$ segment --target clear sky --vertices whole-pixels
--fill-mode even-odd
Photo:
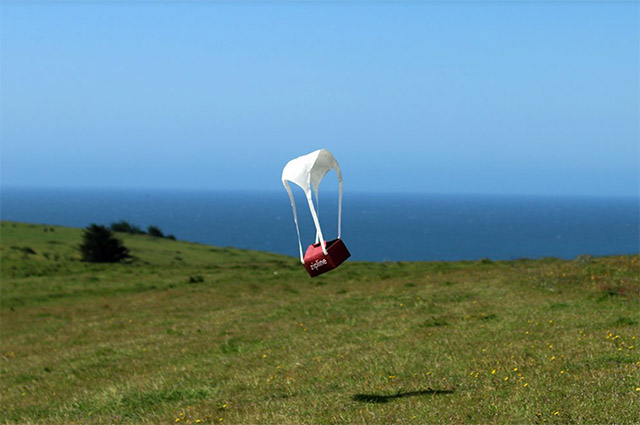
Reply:
[[[247,2],[237,1],[2,2],[1,11],[1,174],[3,186],[117,187],[281,190],[280,173],[287,160],[322,147],[332,150],[344,170],[345,190],[395,192],[585,195],[638,195],[640,182],[639,2],[531,1],[527,2],[335,1]]]

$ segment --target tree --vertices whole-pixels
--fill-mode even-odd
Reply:
[[[83,242],[80,246],[83,260],[90,262],[119,262],[125,259],[130,258],[129,251],[123,244],[121,240],[115,238],[112,232],[103,225],[92,224],[84,230],[83,237]]]

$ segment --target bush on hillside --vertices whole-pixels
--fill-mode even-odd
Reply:
[[[158,226],[152,225],[149,226],[146,232],[139,227],[128,222],[124,220],[120,220],[122,221],[112,223],[109,227],[111,231],[115,232],[119,232],[132,234],[139,235],[148,235],[154,237],[164,238],[174,240],[177,238],[173,235],[165,235]]]
[[[128,233],[133,234],[145,234],[145,232],[139,227],[128,222],[122,219],[121,221],[113,223],[110,226],[111,231],[118,232]]]
[[[129,251],[119,239],[115,238],[112,232],[104,226],[100,225],[92,224],[84,230],[83,237],[83,242],[80,246],[80,250],[84,261],[93,262],[118,262],[130,258]]]
[[[163,238],[164,236],[163,232],[161,231],[159,227],[151,225],[152,226],[149,226],[147,230],[147,234],[150,236]]]

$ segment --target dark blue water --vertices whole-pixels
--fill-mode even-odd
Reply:
[[[385,261],[502,259],[556,257],[571,259],[581,254],[606,255],[640,253],[640,211],[638,198],[571,198],[543,197],[368,194],[346,192],[344,200],[343,237],[355,260]],[[123,219],[144,228],[152,223],[181,240],[268,251],[297,256],[297,241],[289,201],[285,191],[272,193],[157,190],[119,190],[21,189],[3,188],[0,197],[0,217],[5,220],[83,227],[91,223],[107,224]],[[335,237],[337,226],[337,195],[330,192],[320,194],[320,218],[326,238]],[[300,192],[296,194],[304,247],[313,242],[314,230],[306,203]]]

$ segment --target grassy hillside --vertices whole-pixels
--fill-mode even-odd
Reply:
[[[367,263],[350,261],[332,273],[310,280],[296,259],[273,254],[220,248],[141,236],[119,235],[136,258],[129,264],[92,264],[79,261],[80,229],[1,222],[0,374],[1,422],[14,424],[71,423],[229,423],[233,424],[366,423],[636,423],[640,415],[639,256],[500,262]]]

